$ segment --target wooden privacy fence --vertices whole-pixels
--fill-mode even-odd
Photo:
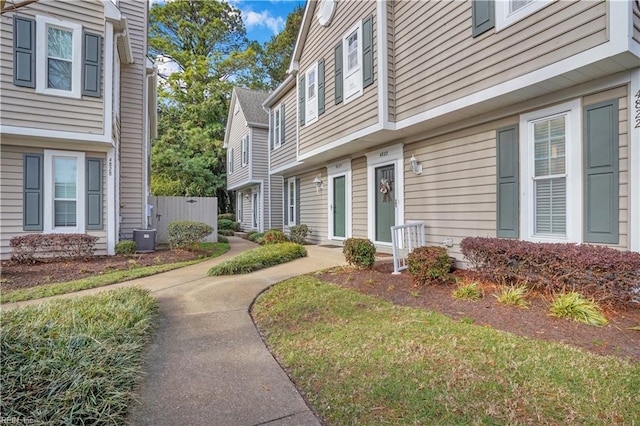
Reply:
[[[182,221],[186,220],[202,222],[210,225],[214,228],[214,232],[204,240],[208,242],[217,242],[217,198],[213,197],[182,197],[160,196],[149,196],[149,204],[153,206],[151,214],[150,226],[157,230],[157,239],[158,243],[167,243],[168,239],[167,228],[168,224],[174,221]]]

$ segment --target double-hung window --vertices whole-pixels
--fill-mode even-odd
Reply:
[[[344,93],[344,101],[346,103],[362,94],[363,90],[362,71],[362,23],[360,22],[355,27],[344,36],[343,41],[343,45]]]
[[[273,113],[273,144],[274,149],[280,147],[282,143],[282,139],[281,137],[282,133],[281,126],[283,125],[282,121],[281,112],[281,108],[277,107]]]
[[[234,170],[234,148],[231,148],[228,153],[228,173],[229,175],[233,174]]]
[[[287,191],[288,191],[287,198],[288,202],[287,207],[287,224],[293,225],[297,223],[296,220],[297,216],[296,207],[296,193],[297,195],[296,186],[296,180],[297,179],[293,178],[288,179]]]
[[[38,65],[36,69],[36,91],[40,93],[79,98],[81,94],[82,54],[82,25],[66,22],[38,15],[36,19],[36,48]]]
[[[44,205],[44,232],[85,232],[85,154],[81,152],[54,151],[46,150],[44,157],[45,194]]]
[[[306,113],[305,111],[306,123],[307,125],[315,122],[318,118],[318,66],[317,63],[308,69],[305,75]]]
[[[242,167],[247,166],[249,163],[249,135],[245,135],[242,139],[241,143]]]

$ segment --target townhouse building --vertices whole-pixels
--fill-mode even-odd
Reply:
[[[8,1],[1,15],[0,44],[0,89],[2,100],[0,104],[0,207],[1,223],[0,252],[3,259],[10,257],[9,239],[14,236],[30,233],[85,233],[99,237],[96,254],[113,254],[115,245],[121,239],[132,239],[133,229],[146,227],[148,218],[149,164],[150,140],[156,134],[156,74],[154,64],[146,57],[148,2],[129,0],[99,0],[75,1],[49,0],[32,2],[15,9]]]
[[[284,228],[295,222],[310,225],[314,243],[339,244],[347,237],[369,237],[380,250],[390,250],[391,226],[424,221],[429,245],[445,245],[452,256],[461,261],[459,242],[469,236],[500,237],[535,241],[603,244],[623,250],[640,251],[640,4],[636,1],[571,1],[530,0],[424,1],[396,0],[360,1],[322,0],[308,1],[286,81],[269,95],[264,104],[272,119],[282,114],[285,143],[269,143],[270,175],[283,177]]]

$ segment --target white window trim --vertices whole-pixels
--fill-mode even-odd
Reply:
[[[305,125],[309,125],[315,123],[318,119],[318,64],[317,62],[310,67],[309,67],[305,73],[305,84],[304,88],[305,94]],[[308,92],[308,83],[309,76],[313,71],[315,74],[315,96],[313,100],[309,99]],[[315,106],[315,115],[311,116],[309,113],[310,107],[309,109],[310,104]]]
[[[287,184],[286,188],[287,192],[287,221],[286,219],[287,226],[294,226],[297,222],[298,217],[298,213],[296,207],[297,203],[296,196],[297,192],[296,181],[296,177],[294,176],[287,179]],[[293,192],[293,196],[291,196],[290,189],[291,184],[293,184],[294,188]],[[291,219],[290,210],[293,206],[293,214],[294,216],[292,221]]]
[[[86,228],[85,221],[86,198],[85,193],[85,152],[46,150],[44,152],[44,201],[43,205],[44,209],[43,228],[44,233],[53,233],[57,232],[72,233],[84,233]],[[72,157],[77,160],[76,205],[76,227],[54,227],[54,205],[55,183],[53,165],[53,157]]]
[[[363,46],[362,21],[359,21],[357,25],[352,28],[344,35],[342,40],[343,50],[343,93],[344,103],[346,104],[362,95],[363,93],[363,78],[362,74],[363,56]],[[355,32],[357,32],[358,42],[357,55],[359,65],[347,74],[348,56],[348,37]],[[347,89],[348,87],[347,80],[353,76],[355,76],[357,85],[355,90],[349,93]]]
[[[553,1],[554,0],[534,0],[515,11],[511,13],[509,11],[510,0],[501,0],[495,2],[496,24],[496,31],[499,31],[510,26],[541,9]]]
[[[78,24],[63,21],[43,16],[36,16],[36,93],[48,95],[77,98],[81,98],[82,62],[82,26]],[[47,88],[47,62],[48,30],[49,26],[73,32],[72,82],[72,87],[71,91]]]
[[[346,160],[334,163],[327,165],[327,177],[329,189],[328,194],[328,216],[329,220],[328,235],[328,240],[345,240],[352,236],[352,177],[351,160]],[[341,176],[345,176],[345,194],[346,202],[345,207],[346,213],[345,218],[346,222],[345,237],[339,237],[332,235],[334,227],[333,210],[334,188],[333,179]]]
[[[520,234],[522,239],[535,242],[565,242],[582,243],[583,218],[582,171],[582,130],[581,101],[577,99],[572,101],[526,114],[520,115],[520,167],[521,187]],[[565,147],[566,169],[566,216],[567,220],[565,237],[544,235],[538,235],[534,234],[535,208],[533,186],[534,164],[533,124],[538,121],[562,114],[566,116],[566,143]]]
[[[248,165],[250,160],[249,155],[249,136],[247,133],[241,140],[241,166],[244,167]]]
[[[243,211],[244,207],[243,202],[243,198],[244,194],[242,192],[238,192],[237,194],[236,203],[236,219],[239,223],[243,221]]]
[[[367,158],[367,177],[368,211],[368,238],[377,245],[391,247],[393,243],[387,242],[375,241],[375,199],[374,192],[379,190],[378,182],[375,181],[375,169],[381,166],[393,164],[395,167],[396,179],[394,191],[396,198],[396,210],[395,224],[400,225],[404,224],[404,184],[405,162],[403,158],[404,150],[402,144],[398,144],[379,149],[365,154]]]
[[[229,152],[228,163],[228,175],[232,175],[234,172],[234,148],[230,148]]]
[[[252,205],[251,203],[252,212],[251,217],[252,215],[252,229],[260,231],[261,229],[261,202],[260,192],[259,188],[253,188],[251,196]]]
[[[283,104],[278,104],[273,111],[273,124],[274,126],[272,132],[273,142],[274,140],[273,147],[274,150],[280,148],[282,145],[282,139],[281,126],[284,124],[281,115],[281,105]]]

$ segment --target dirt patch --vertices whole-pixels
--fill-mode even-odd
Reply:
[[[355,270],[351,268],[337,268],[318,275],[321,280],[389,301],[395,304],[427,309],[442,313],[456,320],[460,320],[509,332],[526,337],[560,342],[579,347],[603,355],[613,355],[630,359],[640,363],[640,332],[629,328],[640,326],[640,307],[605,311],[609,324],[604,327],[596,327],[550,316],[548,312],[549,301],[542,294],[532,294],[527,298],[531,305],[526,309],[499,304],[494,296],[497,292],[497,286],[491,283],[481,283],[485,296],[477,302],[462,301],[454,299],[451,294],[456,287],[455,283],[415,286],[406,271],[399,275],[392,275],[393,265],[388,260],[377,261],[373,270]],[[456,275],[463,277],[471,274],[466,271],[457,271]]]
[[[1,263],[2,273],[0,289],[4,291],[27,288],[45,284],[70,281],[120,270],[126,270],[141,267],[182,262],[196,259],[207,253],[194,251],[173,251],[164,249],[149,253],[143,253],[126,256],[96,256],[86,260],[74,260],[39,262],[32,264],[17,264],[7,260]]]

